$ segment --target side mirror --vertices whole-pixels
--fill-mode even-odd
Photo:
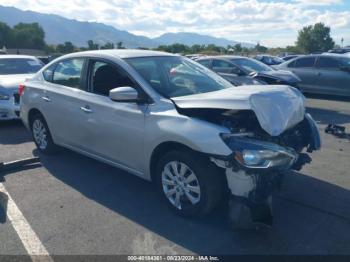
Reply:
[[[109,91],[109,96],[111,100],[118,102],[140,102],[139,95],[136,89],[132,87],[127,86],[125,87],[121,87],[115,88]]]

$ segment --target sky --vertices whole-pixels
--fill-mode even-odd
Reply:
[[[318,22],[322,22],[331,27],[333,38],[337,44],[341,44],[341,39],[344,38],[344,45],[350,45],[350,0],[215,0],[62,0],[58,1],[36,0],[0,0],[0,5],[13,6],[21,9],[60,15],[67,18],[83,21],[101,22],[135,34],[155,37],[168,32],[192,32],[230,39],[235,41],[257,43],[271,47],[293,45],[297,37],[298,31],[304,26]]]

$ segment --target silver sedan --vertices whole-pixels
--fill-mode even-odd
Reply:
[[[302,151],[305,147],[311,152],[320,148],[319,133],[310,115],[305,114],[304,97],[297,89],[286,86],[255,86],[235,87],[215,73],[203,66],[187,58],[160,52],[133,50],[106,50],[76,53],[64,56],[50,63],[30,80],[26,81],[21,98],[21,118],[33,134],[33,138],[40,152],[48,154],[55,152],[59,145],[123,169],[135,175],[154,182],[161,196],[174,211],[181,215],[203,215],[209,213],[222,201],[225,194],[229,194],[235,202],[234,208],[247,205],[254,209],[250,214],[262,213],[258,216],[252,216],[253,221],[271,224],[271,194],[284,172],[293,169],[299,169],[310,160]],[[241,218],[246,216],[237,215],[232,218]],[[250,208],[239,208],[248,212]]]

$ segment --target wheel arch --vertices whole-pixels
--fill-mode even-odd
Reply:
[[[28,115],[28,123],[30,128],[32,124],[33,117],[38,114],[42,116],[43,117],[44,117],[40,110],[36,108],[33,108],[29,110]]]
[[[156,146],[151,155],[150,163],[149,164],[149,168],[151,179],[153,182],[154,180],[155,172],[158,160],[159,160],[161,156],[162,156],[168,152],[176,150],[184,150],[193,152],[197,152],[191,148],[181,143],[173,141],[166,141],[168,142],[163,142],[157,146]]]

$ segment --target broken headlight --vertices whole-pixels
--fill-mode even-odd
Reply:
[[[233,156],[235,161],[236,161],[241,165],[247,168],[258,169],[265,169],[269,168],[286,169],[290,168],[295,162],[297,159],[297,155],[293,149],[285,148],[273,143],[265,142],[252,139],[245,137],[241,137],[229,134],[222,134],[221,136],[223,140],[230,148],[233,152]]]

